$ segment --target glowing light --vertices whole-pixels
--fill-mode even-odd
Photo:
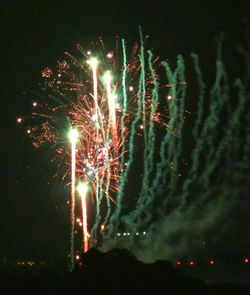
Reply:
[[[80,222],[80,218],[77,218],[76,221],[78,224]]]
[[[97,58],[93,57],[91,58],[86,62],[92,67],[90,68],[96,68],[98,64],[98,62]]]
[[[27,131],[27,134],[31,134],[31,130],[29,128]]]
[[[192,266],[194,266],[194,261],[190,261],[189,265]]]
[[[215,261],[214,260],[210,260],[210,265],[214,265],[215,263]]]
[[[76,260],[79,260],[80,258],[80,256],[78,255],[76,255]]]
[[[77,187],[77,190],[80,195],[85,197],[88,189],[88,185],[85,183],[79,183]]]
[[[168,95],[167,98],[167,100],[171,100],[173,97],[170,95]]]
[[[131,93],[134,89],[134,87],[133,86],[129,86],[129,90]]]
[[[22,123],[22,118],[20,117],[17,118],[17,123]]]
[[[181,265],[181,261],[177,261],[177,265],[180,266]]]
[[[32,104],[34,108],[35,107],[38,105],[37,102],[33,102]]]
[[[69,139],[72,144],[75,144],[77,142],[78,138],[78,131],[75,129],[71,129],[68,134]]]
[[[106,71],[103,78],[104,80],[105,85],[108,85],[110,88],[110,85],[112,78],[110,71]],[[111,88],[110,91],[111,93]]]
[[[113,57],[113,52],[109,52],[106,56],[108,59],[112,59]]]
[[[247,264],[249,263],[249,259],[248,258],[244,258],[244,263]]]
[[[87,55],[91,55],[92,54],[91,51],[87,51]]]

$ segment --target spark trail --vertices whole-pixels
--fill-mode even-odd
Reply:
[[[88,187],[87,188],[87,184],[83,183],[80,183],[78,186],[78,191],[81,198],[82,210],[83,229],[83,251],[86,252],[87,252],[89,247],[88,242],[88,226],[87,219],[88,221],[87,212],[87,204],[86,200]]]

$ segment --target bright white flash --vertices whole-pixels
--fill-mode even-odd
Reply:
[[[76,143],[78,139],[78,131],[75,129],[71,129],[68,134],[68,137],[71,143]]]

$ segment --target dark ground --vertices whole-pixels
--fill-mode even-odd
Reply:
[[[14,273],[2,280],[1,285],[2,294],[72,294],[79,291],[82,293],[91,292],[91,294],[200,294],[204,295],[209,294],[238,294],[250,294],[250,285],[226,283],[218,283],[208,284],[200,279],[185,273],[181,270],[177,270],[172,263],[165,261],[156,261],[155,263],[145,264],[139,261],[125,250],[120,249],[116,249],[106,253],[100,252],[93,247],[88,253],[84,254],[77,267],[72,273],[66,272],[58,272],[46,270],[33,273],[24,270],[19,273]]]

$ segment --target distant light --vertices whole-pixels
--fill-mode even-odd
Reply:
[[[194,266],[194,261],[190,261],[189,265],[192,266]]]
[[[109,52],[106,56],[108,59],[112,59],[113,57],[113,52]]]
[[[20,117],[17,118],[17,123],[22,123],[22,118]]]
[[[87,51],[87,55],[91,55],[91,51]]]
[[[80,226],[82,227],[83,224],[80,222],[79,225]]]
[[[130,234],[131,233],[127,233],[128,237]]]
[[[139,128],[142,130],[144,128],[143,124],[140,124]]]
[[[105,229],[105,224],[102,224],[101,227],[101,231],[104,231]]]
[[[78,131],[75,129],[71,129],[68,134],[68,137],[71,143],[76,143],[78,138]]]
[[[210,260],[210,265],[214,265],[215,263],[215,261],[214,260]]]
[[[79,260],[80,258],[80,256],[78,255],[76,255],[76,260]]]
[[[247,264],[249,263],[249,259],[248,258],[244,258],[244,263]]]
[[[167,100],[171,100],[173,97],[170,95],[168,95],[167,98]]]
[[[29,128],[27,131],[27,134],[30,134],[31,132],[31,130]]]
[[[124,233],[122,234],[125,236],[128,234]]]
[[[144,230],[143,235],[146,235],[146,232]]]
[[[133,86],[129,86],[129,90],[131,93],[134,89],[134,87]]]
[[[136,235],[138,236],[139,234],[137,231]]]
[[[33,102],[32,104],[34,108],[35,107],[38,105],[37,102]]]
[[[181,265],[181,261],[177,261],[177,265]]]
[[[76,221],[78,224],[80,222],[80,218],[77,218]]]
[[[122,234],[118,233],[117,232],[117,236],[120,236]]]

